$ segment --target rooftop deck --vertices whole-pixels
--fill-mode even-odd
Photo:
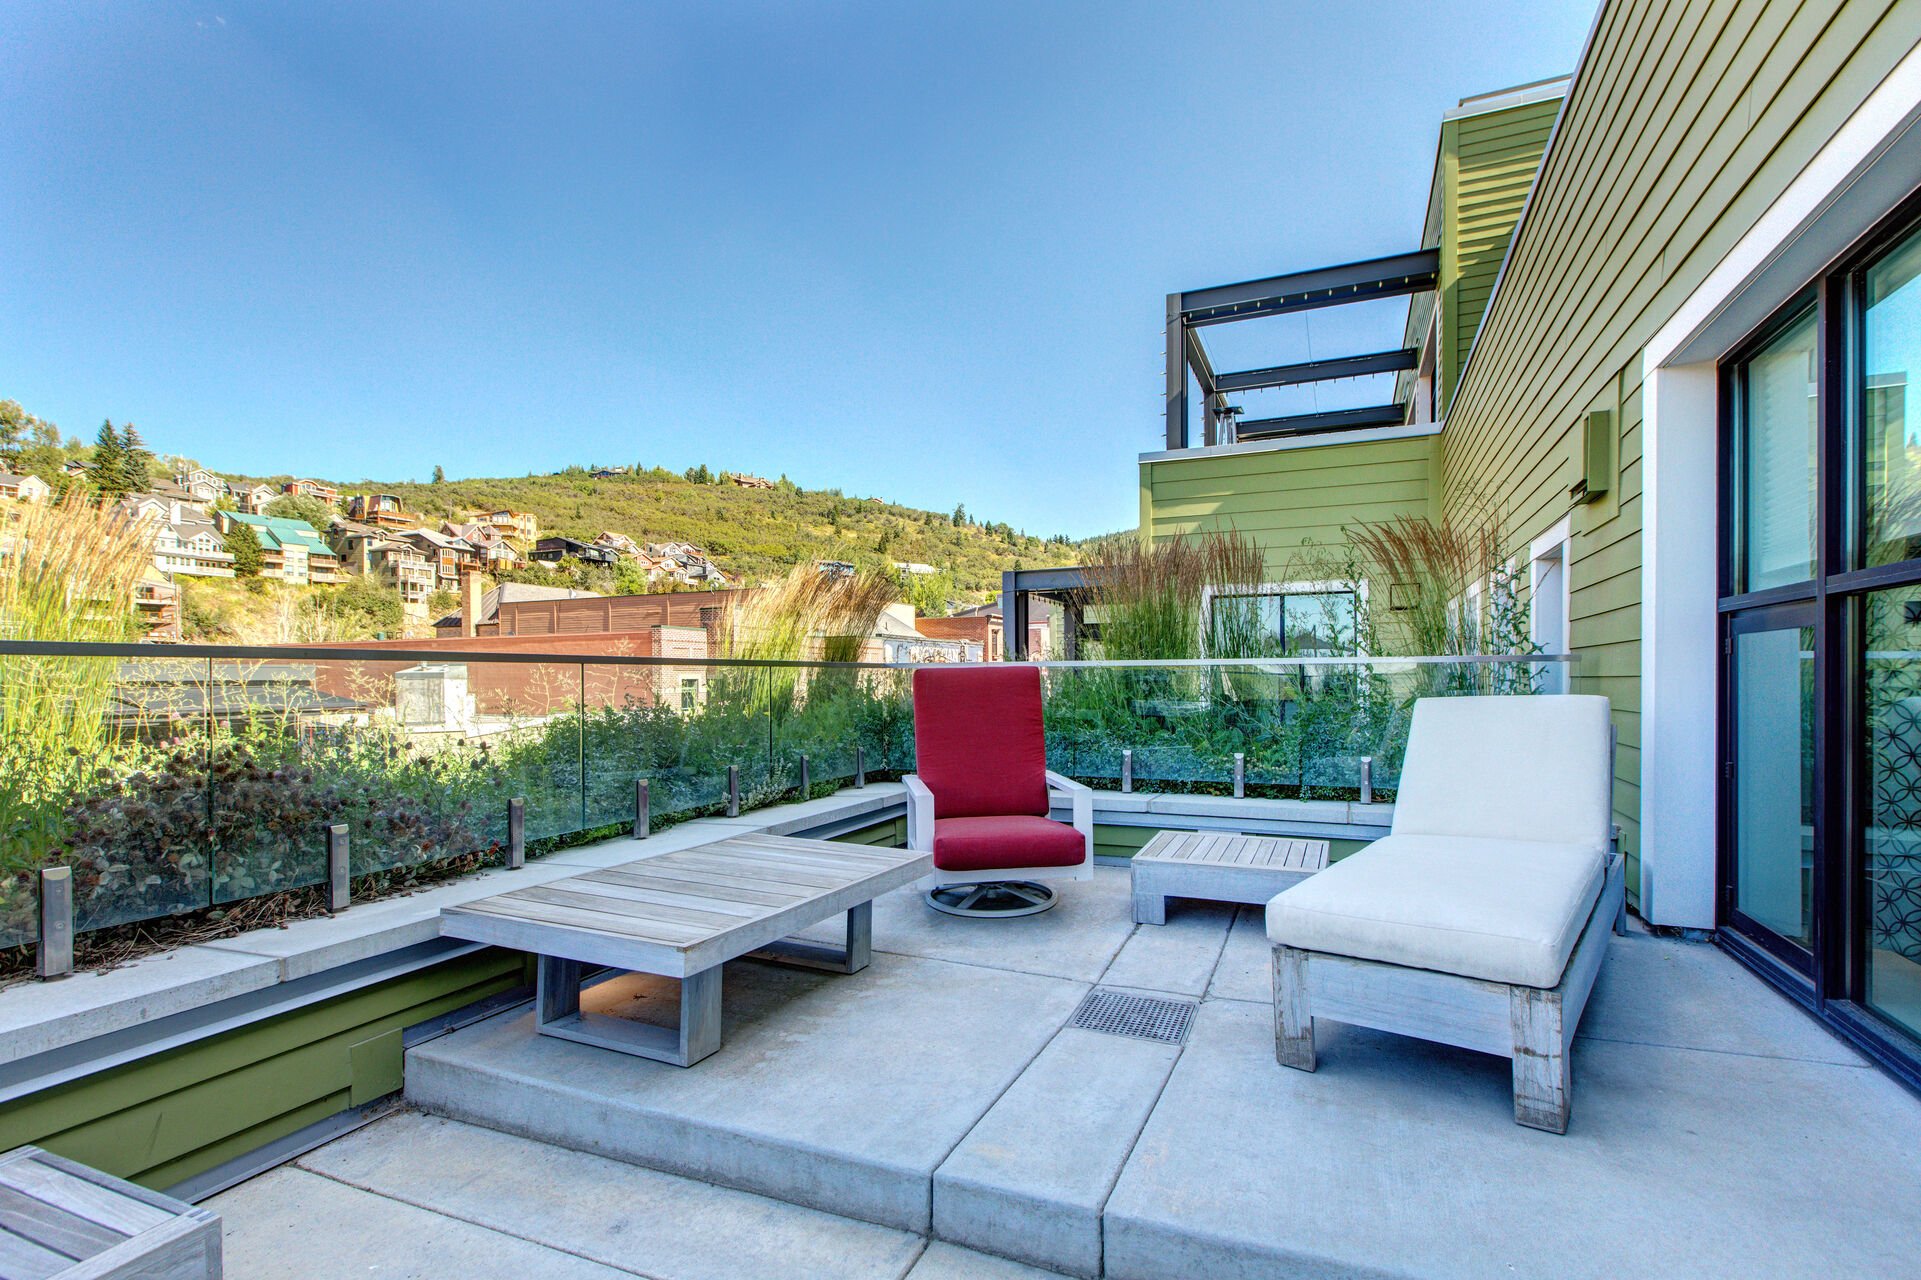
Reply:
[[[377,1274],[501,1276],[1032,1276],[970,1247],[1077,1274],[1128,1277],[1323,1275],[1899,1274],[1912,1268],[1921,1103],[1710,946],[1636,934],[1614,939],[1575,1051],[1575,1113],[1565,1138],[1513,1124],[1508,1061],[1348,1027],[1324,1027],[1317,1074],[1290,1072],[1274,1062],[1266,944],[1258,910],[1179,904],[1164,928],[1131,924],[1125,871],[1105,868],[1044,916],[993,922],[938,917],[906,890],[875,902],[873,966],[844,978],[741,960],[726,966],[726,1041],[717,1055],[685,1070],[533,1034],[522,1006],[410,1050],[407,1098],[424,1113],[388,1118],[219,1197],[233,1275],[307,1275],[313,1245],[358,1252]],[[1185,1044],[1161,1044],[1067,1026],[1082,997],[1097,985],[1199,1000]],[[671,983],[624,976],[587,993],[603,1011],[657,1019],[674,1008]]]

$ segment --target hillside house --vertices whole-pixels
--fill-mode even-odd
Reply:
[[[734,474],[728,477],[735,486],[749,489],[770,490],[775,488],[775,482],[756,475]]]
[[[330,530],[331,544],[335,549],[345,573],[356,577],[370,574],[388,576],[394,583],[405,611],[412,617],[424,617],[429,598],[436,588],[437,568],[417,547],[378,528],[342,521]]]
[[[659,565],[662,572],[685,585],[704,587],[727,587],[732,581],[696,544],[684,542],[648,543],[645,550]]]
[[[0,472],[0,499],[30,503],[42,501],[51,496],[52,489],[45,481],[34,475],[22,475]]]
[[[559,536],[549,536],[538,540],[527,558],[531,561],[554,564],[566,559],[576,559],[585,564],[611,566],[621,558],[615,548]]]
[[[513,540],[521,546],[530,546],[539,539],[539,523],[535,514],[503,508],[475,510],[468,515],[468,522],[488,524],[504,537]]]
[[[180,589],[156,567],[149,567],[135,587],[134,604],[144,640],[155,643],[178,643],[182,638],[180,606]]]
[[[595,537],[595,544],[611,548],[624,558],[639,560],[643,557],[644,553],[640,545],[630,536],[618,532],[604,531]]]
[[[522,563],[522,557],[516,548],[491,524],[480,522],[461,524],[443,523],[441,531],[444,535],[467,542],[476,551],[484,568],[513,568]]]
[[[261,544],[264,556],[263,576],[295,584],[336,585],[346,580],[337,553],[310,524],[302,520],[225,511],[214,514],[222,535],[242,524],[252,527]]]
[[[347,515],[351,520],[384,528],[409,530],[419,527],[419,518],[406,511],[402,500],[395,494],[362,494],[353,496],[348,500]]]
[[[231,578],[235,576],[233,555],[226,551],[222,534],[212,521],[193,513],[179,511],[177,503],[173,516],[161,522],[155,532],[153,546],[153,563],[156,570],[170,577],[181,576]]]
[[[174,482],[192,502],[209,505],[228,494],[228,486],[225,480],[204,469],[195,469],[174,475]]]
[[[481,552],[467,539],[417,527],[397,534],[398,539],[415,547],[435,570],[437,589],[457,589],[464,574],[478,572],[486,566]]]
[[[228,484],[227,489],[228,495],[233,501],[237,510],[249,514],[265,514],[266,506],[280,495],[274,487],[264,484]]]
[[[295,479],[285,482],[281,487],[283,493],[316,498],[331,507],[337,507],[341,496],[338,489],[310,479]]]

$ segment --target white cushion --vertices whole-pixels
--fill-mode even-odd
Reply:
[[[1602,888],[1605,850],[1569,843],[1394,834],[1376,842],[1274,897],[1267,906],[1268,939],[1275,944],[1544,989],[1556,986]]]
[[[1610,706],[1607,698],[1577,694],[1422,698],[1415,705],[1406,754],[1395,799],[1393,835],[1469,836],[1576,844],[1606,850],[1611,822]]]

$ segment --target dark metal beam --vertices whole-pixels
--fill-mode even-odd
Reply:
[[[1178,450],[1186,447],[1187,421],[1186,385],[1187,381],[1187,328],[1181,305],[1182,294],[1170,292],[1167,296],[1166,318],[1165,393],[1165,433],[1167,450]]]
[[[1400,425],[1405,421],[1406,407],[1398,404],[1244,421],[1237,427],[1236,440],[1243,441],[1274,438],[1353,428]]]
[[[1178,304],[1185,327],[1197,326],[1431,290],[1438,280],[1439,249],[1424,249],[1417,252],[1192,291],[1178,295]]]
[[[1419,352],[1415,347],[1376,353],[1336,358],[1216,375],[1215,382],[1219,391],[1228,392],[1301,384],[1333,379],[1391,372],[1417,368]]]
[[[1187,362],[1204,396],[1212,395],[1218,391],[1217,378],[1210,359],[1198,334],[1189,326],[1184,333]]]

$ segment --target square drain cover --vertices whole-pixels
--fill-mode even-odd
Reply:
[[[1192,1002],[1135,995],[1112,990],[1096,989],[1086,996],[1069,1025],[1074,1027],[1159,1042],[1178,1044],[1185,1041],[1195,1007]]]

